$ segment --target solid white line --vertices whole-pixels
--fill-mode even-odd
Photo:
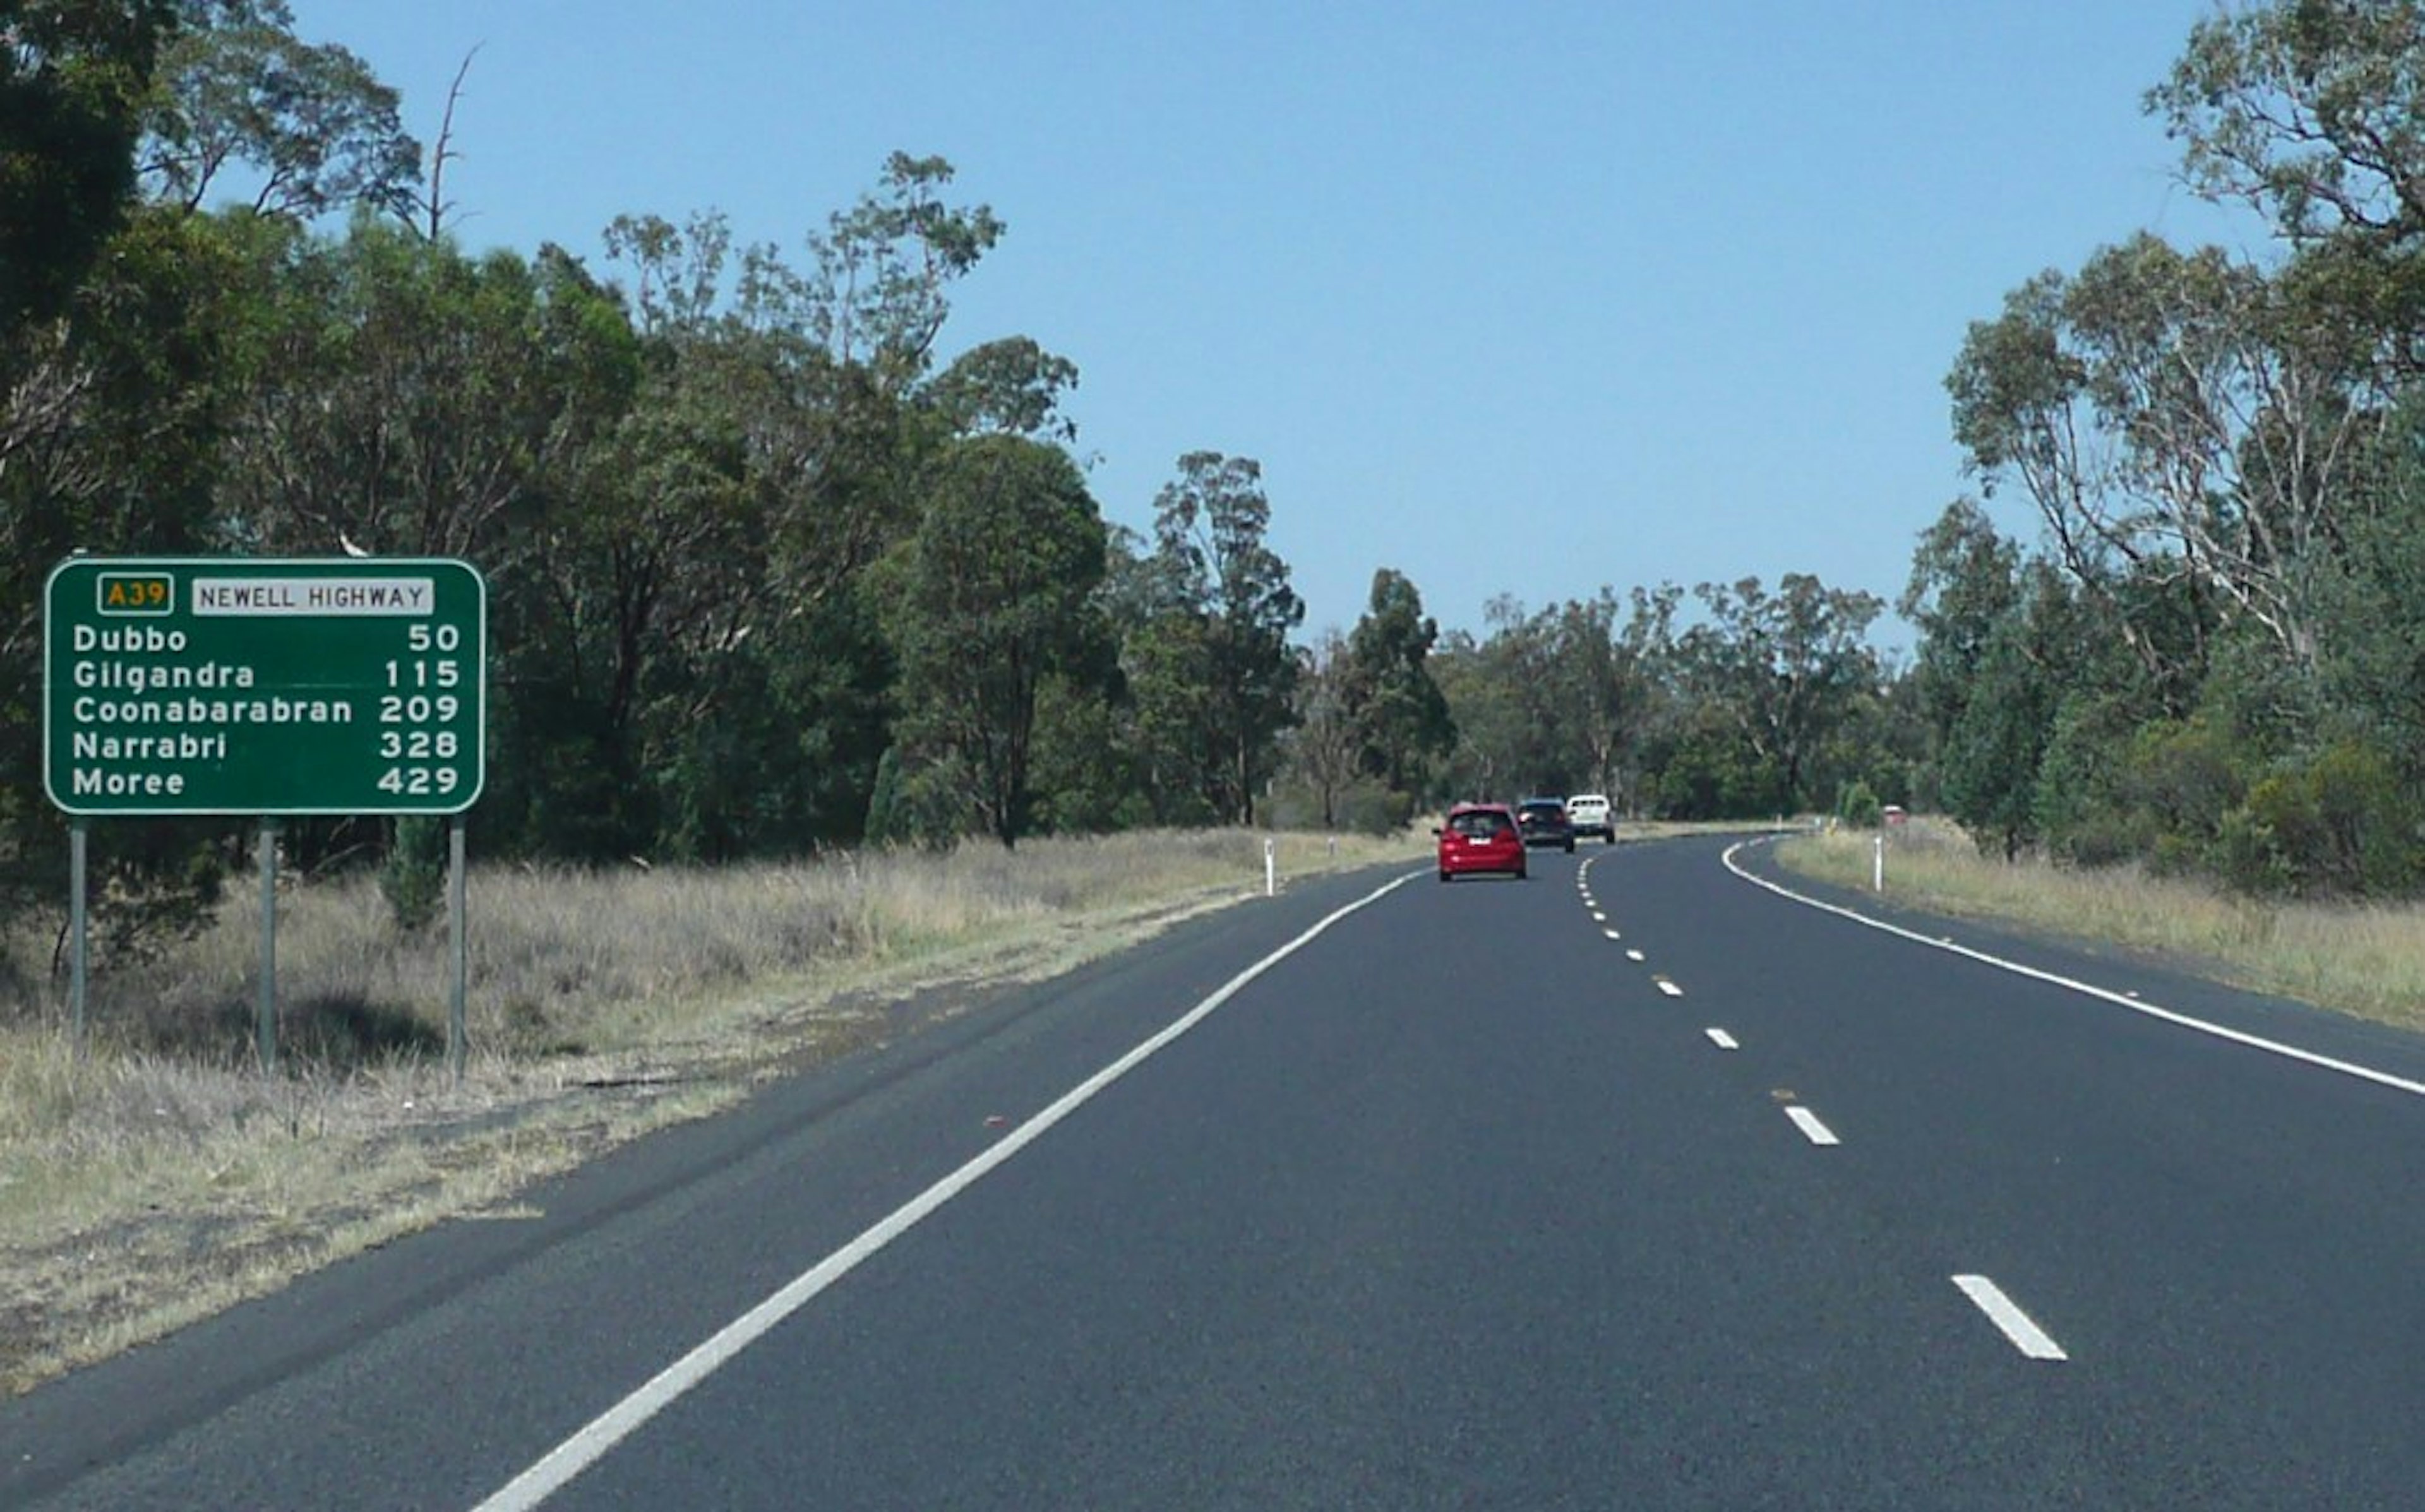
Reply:
[[[1784,1110],[1787,1115],[1814,1145],[1824,1147],[1839,1145],[1840,1140],[1818,1117],[1807,1108],[1797,1106],[1788,1106]]]
[[[1919,944],[2099,999],[2163,1022],[2271,1054],[2415,1095],[2425,1096],[2425,1084],[2206,1021],[2113,991],[2010,961],[1940,938],[1924,935],[1793,891],[1744,869],[1735,860],[1741,842],[1726,851],[1723,861],[1738,877],[1798,903],[1828,912],[1849,920]]]
[[[1149,1058],[1210,1016],[1244,987],[1338,923],[1425,872],[1406,875],[1336,911],[1233,978],[1186,1013],[1077,1086],[988,1148],[743,1314],[570,1438],[475,1508],[474,1512],[529,1512],[667,1406],[848,1273]]]
[[[1708,1037],[1720,1050],[1732,1051],[1740,1049],[1740,1043],[1726,1029],[1719,1027],[1710,1027],[1704,1031]]]
[[[1992,1280],[1981,1275],[1957,1275],[1950,1278],[2027,1358],[2062,1361],[2069,1358],[2064,1349],[2000,1290]]]

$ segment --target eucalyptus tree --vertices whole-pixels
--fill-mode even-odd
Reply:
[[[2416,111],[2420,85],[2425,85],[2425,7],[2415,0],[2273,0],[2218,10],[2195,23],[2183,52],[2164,80],[2147,92],[2145,104],[2182,144],[2190,184],[2211,199],[2246,203],[2295,244],[2349,236],[2378,247],[2415,246],[2425,233],[2425,132]]]
[[[1411,798],[1429,797],[1435,770],[1454,745],[1456,730],[1446,697],[1432,674],[1430,658],[1440,634],[1436,621],[1424,613],[1420,589],[1400,572],[1384,567],[1375,571],[1365,610],[1342,647],[1337,673],[1341,707],[1354,734],[1360,766],[1393,792]]]
[[[1680,634],[1676,647],[1686,690],[1703,710],[1719,715],[1771,777],[1775,801],[1800,806],[1827,796],[1814,791],[1817,758],[1855,701],[1873,692],[1882,680],[1877,657],[1865,636],[1885,605],[1863,591],[1829,589],[1814,576],[1788,573],[1772,595],[1757,578],[1695,586],[1705,618]]]
[[[1641,651],[1620,619],[1620,600],[1605,586],[1589,600],[1567,600],[1543,613],[1547,649],[1546,677],[1554,698],[1554,726],[1561,735],[1561,766],[1566,775],[1562,785],[1569,791],[1592,790],[1610,794],[1621,808],[1630,803],[1636,776],[1633,769],[1646,714]]]
[[[358,56],[337,43],[308,44],[297,38],[287,0],[180,0],[185,24],[161,55],[160,81],[146,108],[138,169],[158,197],[190,210],[201,208],[215,190],[233,186],[253,212],[307,219],[361,205],[409,222],[416,206],[422,148],[401,124],[400,96]]]
[[[1296,688],[1295,721],[1287,742],[1289,769],[1313,796],[1319,823],[1326,830],[1338,825],[1348,791],[1364,772],[1364,743],[1357,713],[1350,642],[1334,628],[1325,629],[1302,651],[1302,666]]]
[[[1907,585],[1897,601],[1897,612],[1916,628],[1919,636],[1912,676],[1932,739],[1939,747],[1978,693],[1976,677],[1991,637],[2018,606],[2021,547],[1999,532],[1980,502],[1965,497],[1952,502],[1919,538]]]
[[[1097,650],[1109,637],[1093,596],[1104,574],[1104,524],[1075,464],[1059,448],[1019,437],[992,435],[948,442],[926,474],[919,526],[881,567],[887,625],[899,663],[897,740],[915,761],[964,775],[970,818],[1009,848],[1029,832],[1033,811],[1032,756],[1038,698],[1049,677],[1102,664]]]
[[[1131,675],[1146,718],[1210,756],[1197,770],[1203,802],[1214,815],[1237,823],[1252,822],[1253,805],[1274,766],[1277,740],[1293,718],[1291,700],[1300,667],[1288,636],[1302,622],[1305,608],[1289,584],[1287,564],[1265,542],[1271,510],[1255,460],[1196,451],[1179,458],[1179,476],[1161,489],[1155,501],[1155,568],[1163,589],[1174,599],[1150,630],[1152,663],[1146,676]]]

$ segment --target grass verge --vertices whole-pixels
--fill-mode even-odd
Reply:
[[[2207,977],[2401,1027],[2425,1030],[2425,907],[2325,905],[2250,899],[2133,867],[2083,870],[2028,860],[2007,865],[1985,857],[1951,827],[1918,820],[1897,830],[1887,851],[1885,896],[1901,904],[1950,915],[1992,920],[2075,942],[2120,947]],[[1779,860],[1788,869],[1822,882],[1870,891],[1875,880],[1875,833],[1797,836],[1779,844]]]
[[[447,1218],[516,1216],[516,1194],[642,1132],[731,1106],[761,1080],[901,1032],[891,1009],[939,988],[1040,979],[1113,952],[1187,916],[1261,894],[1265,835],[1236,831],[1030,841],[1019,848],[842,854],[803,865],[602,873],[480,870],[471,880],[470,1068],[458,1088],[442,1066],[449,974],[444,934],[399,935],[368,878],[285,889],[277,928],[281,1071],[265,1078],[249,1063],[258,966],[258,917],[239,903],[187,949],[94,980],[88,1052],[76,1054],[47,992],[0,1003],[0,1391],[11,1393],[278,1286],[296,1275]],[[1430,856],[1426,835],[1381,839],[1274,836],[1282,879]],[[9,941],[16,960],[38,959],[46,936]]]

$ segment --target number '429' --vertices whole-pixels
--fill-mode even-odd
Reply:
[[[377,785],[380,790],[399,796],[426,796],[450,794],[458,785],[461,774],[453,767],[399,766],[387,769],[378,779]]]

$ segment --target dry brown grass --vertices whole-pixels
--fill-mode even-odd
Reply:
[[[642,1131],[730,1106],[773,1068],[862,1044],[885,1004],[938,984],[1038,979],[1115,950],[1179,918],[1261,893],[1263,835],[1189,832],[916,851],[842,854],[803,865],[593,873],[479,869],[471,880],[470,1071],[458,1088],[442,1066],[449,966],[444,934],[400,936],[367,879],[287,889],[278,917],[278,993],[285,1066],[265,1079],[249,1065],[258,964],[258,920],[242,899],[203,937],[168,961],[95,979],[88,1054],[73,1053],[51,993],[0,1006],[0,1390],[13,1391],[280,1284],[293,1274],[449,1217],[510,1214],[514,1193]],[[1427,836],[1382,840],[1277,836],[1282,879],[1428,854]],[[15,957],[37,960],[45,944],[27,939]]]
[[[2425,1029],[2425,905],[2354,907],[2257,901],[2182,880],[2152,876],[2136,867],[2080,870],[2029,859],[2010,866],[1985,858],[1949,825],[1915,820],[1889,840],[1886,895],[1906,904],[1955,915],[2008,921],[2041,932],[2140,951],[2231,982],[2392,1025]],[[1780,859],[1791,870],[1866,891],[1873,885],[1873,833],[1798,836],[1780,845]]]

